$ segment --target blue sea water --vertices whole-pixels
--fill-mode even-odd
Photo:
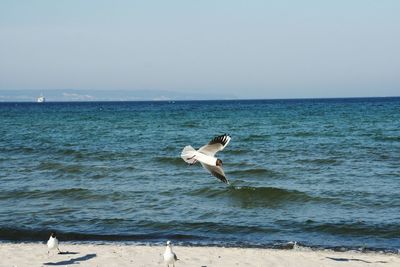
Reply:
[[[291,240],[310,247],[381,249],[395,251],[400,248],[400,98],[368,98],[364,99],[327,99],[146,102],[26,103],[0,103],[0,240],[9,241],[46,240],[49,231],[56,230],[62,240],[87,241],[103,240],[155,243],[169,239],[182,244],[271,247],[284,245]],[[198,148],[215,136],[228,132],[233,137],[226,149],[217,155],[223,160],[225,172],[232,184],[227,186],[208,174],[200,165],[188,166],[180,157],[181,151],[186,144]]]

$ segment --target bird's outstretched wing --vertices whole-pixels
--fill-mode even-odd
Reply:
[[[213,166],[200,162],[203,167],[207,170],[214,176],[219,179],[223,182],[227,184],[229,184],[229,182],[225,175],[224,171],[223,171],[222,167],[218,166]]]
[[[214,156],[217,152],[223,150],[228,144],[231,138],[229,135],[225,134],[223,135],[221,135],[214,138],[206,145],[200,148],[198,151],[202,153],[210,156]]]

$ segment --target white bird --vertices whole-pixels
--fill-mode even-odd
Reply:
[[[200,149],[196,150],[191,146],[186,146],[183,150],[181,154],[181,158],[187,163],[192,165],[199,161],[204,168],[209,171],[212,175],[216,177],[226,184],[229,184],[222,167],[222,161],[214,156],[219,151],[223,150],[228,144],[231,139],[229,135],[225,134],[216,137],[211,140],[208,144],[201,147]]]
[[[58,247],[59,243],[59,242],[57,238],[55,233],[53,231],[50,236],[48,242],[47,240],[48,252],[49,255],[50,251],[50,250],[57,249],[61,254],[61,252]]]
[[[178,259],[176,255],[172,250],[172,245],[170,241],[167,241],[167,244],[166,249],[163,255],[164,259],[164,261],[167,265],[167,267],[169,267],[169,266],[171,263],[173,267],[175,267],[175,262],[179,260]]]

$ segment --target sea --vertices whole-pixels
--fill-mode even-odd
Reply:
[[[295,241],[298,246],[322,249],[400,252],[400,98],[378,98],[259,100],[112,102],[92,102],[0,103],[0,242],[46,242],[51,231],[56,231],[61,242],[122,242],[144,244],[159,244],[169,240],[182,245],[289,248]],[[217,154],[223,162],[230,186],[210,175],[200,164],[188,165],[179,156],[186,144],[198,148],[206,144],[214,137],[226,133],[232,138],[228,146]]]

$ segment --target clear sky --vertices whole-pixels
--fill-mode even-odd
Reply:
[[[69,0],[0,0],[0,90],[40,89],[147,90],[165,90],[191,94],[225,95],[246,98],[350,97],[357,96],[400,96],[400,0],[338,0],[332,1],[314,0],[291,1],[283,0],[275,1],[195,0],[133,1]]]

